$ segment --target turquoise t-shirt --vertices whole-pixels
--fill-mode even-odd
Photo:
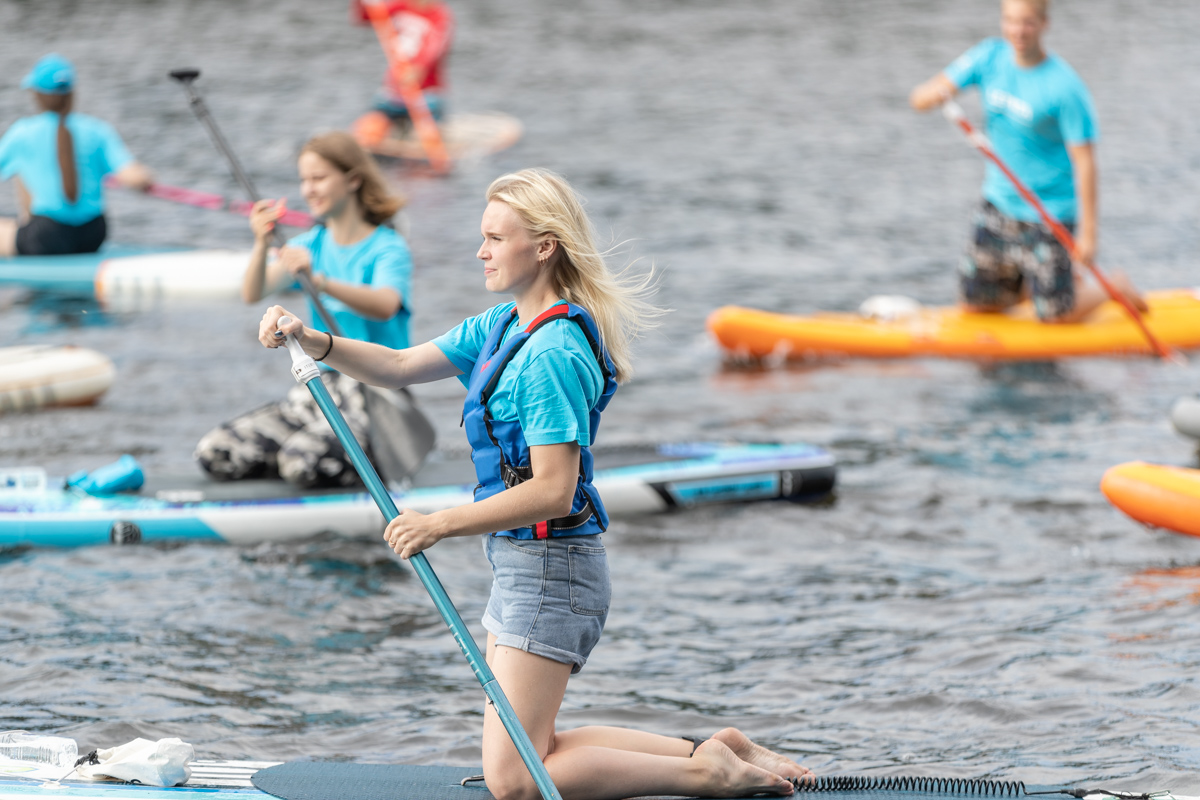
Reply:
[[[586,337],[576,322],[568,319],[557,319],[544,325],[521,347],[505,368],[488,403],[488,409],[494,419],[519,422],[527,444],[533,446],[576,442],[582,446],[591,446],[590,411],[598,403],[604,388],[603,375]],[[508,302],[469,319],[432,341],[462,373],[459,379],[466,386],[488,335],[498,320],[509,316],[516,303]],[[502,342],[521,330],[515,319],[505,333]]]
[[[377,288],[389,287],[401,293],[402,305],[396,315],[385,321],[366,319],[334,297],[322,295],[322,302],[341,328],[346,337],[380,344],[395,349],[409,347],[412,259],[410,250],[403,237],[390,228],[381,225],[369,236],[359,242],[346,246],[339,245],[322,225],[317,226],[289,240],[286,245],[308,249],[312,255],[313,271],[334,280]],[[326,327],[310,301],[311,327],[324,332]]]
[[[47,217],[68,225],[80,225],[102,214],[104,209],[102,180],[108,174],[119,171],[134,160],[115,129],[101,120],[78,113],[68,114],[66,126],[72,137],[78,181],[78,195],[75,204],[68,203],[64,193],[57,152],[57,130],[60,116],[50,111],[15,121],[0,139],[0,179],[19,177],[31,196],[31,214]]]
[[[961,89],[978,85],[984,109],[986,131],[997,155],[1042,202],[1046,209],[1060,221],[1071,222],[1076,219],[1076,200],[1073,173],[1067,146],[1093,142],[1099,137],[1092,99],[1086,85],[1066,62],[1051,52],[1037,67],[1024,68],[1017,65],[1011,44],[1000,38],[988,38],[971,48],[944,70],[947,77]],[[1007,216],[1026,221],[1038,221],[1038,214],[1021,196],[1000,170],[988,162],[982,195]]]

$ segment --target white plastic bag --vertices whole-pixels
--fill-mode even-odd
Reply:
[[[876,295],[868,298],[860,305],[859,312],[861,317],[885,322],[907,319],[918,315],[922,309],[921,303],[911,298],[897,295]]]
[[[98,779],[109,777],[125,781],[164,787],[184,784],[189,778],[191,773],[188,763],[196,757],[193,747],[177,738],[165,738],[154,742],[141,737],[126,744],[113,748],[97,751],[98,764],[85,764],[77,769],[76,774],[85,779]]]

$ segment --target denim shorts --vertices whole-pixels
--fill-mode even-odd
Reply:
[[[510,537],[487,535],[483,537],[484,549],[493,571],[491,594],[482,621],[486,630],[496,636],[496,644],[518,649],[556,661],[573,665],[572,673],[578,673],[600,638],[606,619],[611,598],[611,585],[606,553],[599,534],[573,537],[555,537],[539,540],[518,540]]]

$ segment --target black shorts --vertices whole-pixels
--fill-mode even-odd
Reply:
[[[18,229],[16,237],[16,252],[21,255],[60,255],[96,252],[105,240],[107,233],[105,216],[100,215],[78,226],[68,225],[47,217],[34,215],[29,222]]]

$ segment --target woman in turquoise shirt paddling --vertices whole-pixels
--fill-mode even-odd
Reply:
[[[31,90],[41,114],[16,121],[0,139],[0,179],[15,178],[20,218],[0,218],[0,257],[23,255],[52,255],[95,252],[108,235],[103,202],[103,178],[111,172],[122,185],[143,190],[152,184],[152,173],[135,161],[114,129],[100,119],[72,112],[75,71],[69,60],[52,53],[39,60],[20,86]]]
[[[259,302],[264,296],[295,286],[298,273],[307,273],[342,332],[348,337],[396,348],[408,346],[412,260],[406,240],[386,224],[405,203],[390,192],[374,160],[345,132],[332,132],[307,141],[298,159],[302,194],[319,224],[288,241],[274,260],[268,257],[274,224],[284,212],[282,204],[266,199],[255,204],[249,221],[256,240],[243,280],[242,295],[247,304]],[[302,487],[347,486],[359,481],[339,442],[305,388],[298,385],[281,401],[250,411],[213,429],[199,441],[193,456],[209,475],[222,481],[277,476]],[[338,371],[324,370],[322,378],[361,444],[367,447],[369,423],[362,384]]]
[[[648,795],[735,797],[758,793],[793,794],[793,781],[811,777],[809,770],[760,746],[732,727],[715,732],[711,738],[665,736],[604,725],[557,731],[556,720],[570,675],[581,670],[601,635],[611,598],[608,563],[601,535],[609,519],[592,482],[591,452],[601,411],[630,372],[629,340],[653,310],[642,298],[643,286],[626,285],[608,271],[579,198],[562,178],[536,169],[497,178],[488,190],[480,251],[486,288],[514,299],[469,319],[434,341],[401,350],[320,334],[277,305],[267,310],[260,327],[260,340],[270,348],[284,343],[277,331],[295,335],[307,353],[365,382],[393,388],[457,376],[468,388],[463,418],[479,481],[474,503],[430,514],[405,509],[385,530],[385,540],[405,559],[449,537],[481,536],[495,578],[482,623],[488,632],[487,660],[563,798],[620,798]],[[500,800],[532,800],[540,795],[493,707],[484,712],[483,765],[488,789]]]

